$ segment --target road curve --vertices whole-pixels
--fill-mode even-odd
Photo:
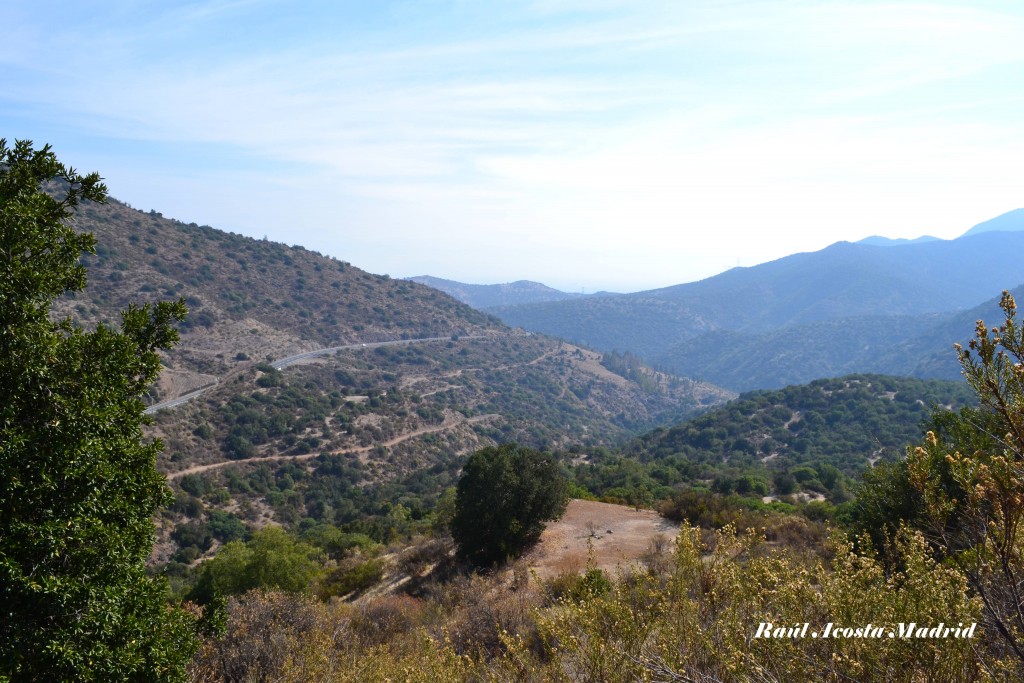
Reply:
[[[400,345],[451,340],[452,336],[446,337],[437,337],[395,340],[380,342],[371,342],[331,347],[289,356],[270,363],[275,369],[279,370],[307,359],[330,354],[338,351],[365,348],[373,348]],[[467,339],[478,339],[485,338],[485,335],[458,336],[458,340]]]
[[[393,340],[389,341],[360,343],[336,346],[297,354],[273,361],[269,364],[276,369],[280,370],[305,360],[345,350],[391,346],[452,340],[452,336],[437,337]],[[219,382],[215,381],[209,385],[176,398],[158,403],[148,407],[144,410],[144,414],[152,414],[164,409],[175,407],[195,398],[207,391]],[[468,335],[456,337],[456,340],[485,338],[489,335]]]

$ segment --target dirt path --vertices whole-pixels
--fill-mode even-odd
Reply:
[[[440,425],[427,426],[406,433],[388,440],[365,446],[328,451],[330,455],[366,453],[373,450],[379,446],[390,447],[425,434],[434,433],[448,430],[461,425],[477,423],[500,416],[496,414],[487,414],[475,416],[468,418],[458,413],[449,413]],[[194,466],[183,470],[166,474],[167,480],[173,480],[191,474],[197,474],[232,465],[264,462],[285,461],[293,462],[307,460],[320,456],[319,452],[292,456],[288,455],[280,455],[257,457]]]

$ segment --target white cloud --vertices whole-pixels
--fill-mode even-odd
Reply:
[[[34,120],[76,129],[147,158],[135,167],[159,165],[166,148],[207,146],[231,168],[253,160],[250,173],[212,177],[209,170],[154,172],[190,193],[173,199],[177,216],[188,221],[191,195],[197,211],[260,235],[291,215],[287,233],[339,249],[357,246],[368,267],[404,274],[426,272],[430,263],[487,279],[522,277],[621,288],[670,283],[840,240],[909,229],[951,234],[1018,204],[1013,172],[1024,146],[1019,114],[1024,83],[1021,11],[1010,4],[998,10],[957,3],[768,2],[684,3],[545,0],[531,5],[502,4],[490,19],[473,5],[438,3],[432,33],[422,32],[397,10],[367,33],[287,38],[252,18],[284,7],[272,2],[189,3],[151,16],[131,3],[46,36],[28,26],[24,35],[44,36],[18,54],[0,49],[0,59],[32,77],[1,83],[0,103],[39,111]],[[52,56],[65,40],[89,59],[72,75]],[[372,230],[344,240],[316,230],[339,223],[332,208],[344,204],[343,228],[372,225]],[[224,35],[228,47],[203,43],[215,29],[231,29],[236,22],[255,35]],[[131,181],[159,210],[158,187]]]

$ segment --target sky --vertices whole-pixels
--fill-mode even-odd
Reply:
[[[61,2],[0,0],[0,137],[46,143],[80,171],[100,171],[115,199],[177,219],[306,247],[394,278],[426,274],[478,284],[531,279],[568,291],[634,291],[672,285],[869,235],[953,238],[979,222],[1024,205],[1024,2],[833,2],[829,0],[468,0],[287,2],[271,0]]]

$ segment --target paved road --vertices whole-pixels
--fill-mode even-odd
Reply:
[[[298,354],[274,361],[270,363],[274,368],[280,370],[291,365],[307,359],[330,354],[338,351],[365,348],[372,348],[430,342],[451,340],[451,336],[445,337],[419,338],[354,344],[332,347]],[[485,338],[485,335],[458,336],[458,340]]]
[[[305,360],[334,353],[339,351],[366,348],[371,348],[451,340],[452,336],[440,337],[405,339],[380,342],[372,342],[343,345],[306,352],[286,357],[270,363],[275,369],[280,370]],[[176,398],[152,405],[145,409],[144,414],[152,414],[160,410],[175,407],[199,396],[217,384],[216,380],[214,383]],[[488,335],[467,335],[458,337],[459,340],[484,338]]]
[[[215,381],[213,383],[194,391],[185,394],[177,398],[152,405],[144,410],[144,414],[151,414],[163,409],[175,407],[184,403],[200,395],[217,384],[219,382]]]

